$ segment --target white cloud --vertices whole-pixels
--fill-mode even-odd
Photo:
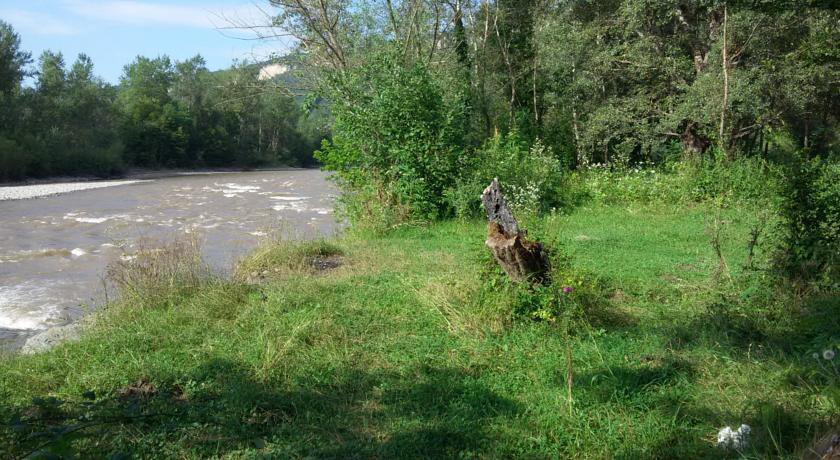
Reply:
[[[202,6],[190,6],[146,1],[130,0],[109,0],[105,1],[87,0],[64,0],[64,7],[75,14],[91,19],[116,23],[147,26],[154,25],[163,25],[202,28],[214,28],[227,26],[231,22],[239,22],[251,24],[262,24],[269,20],[255,4],[224,5],[220,4],[210,4]]]
[[[80,32],[75,27],[49,15],[17,9],[0,9],[0,18],[9,23],[15,28],[18,33],[48,35],[71,35]]]

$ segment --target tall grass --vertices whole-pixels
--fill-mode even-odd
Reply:
[[[212,279],[210,269],[202,259],[200,243],[196,237],[182,237],[168,241],[156,241],[144,239],[139,240],[135,251],[129,254],[125,254],[110,263],[106,270],[107,279],[120,295],[120,302],[143,308],[164,306],[173,299],[195,292]]]
[[[254,281],[259,278],[278,277],[293,275],[305,275],[328,269],[335,268],[341,264],[340,257],[345,253],[337,244],[321,239],[306,241],[293,241],[280,237],[266,239],[261,245],[245,258],[238,263],[234,275],[234,279],[242,281]]]
[[[781,185],[781,169],[758,158],[746,158],[731,162],[721,159],[710,158],[706,159],[692,158],[655,167],[609,168],[597,165],[574,174],[571,182],[576,194],[601,204],[640,203],[691,203],[708,202],[725,195],[729,198],[745,202],[766,204],[772,202],[779,192]]]

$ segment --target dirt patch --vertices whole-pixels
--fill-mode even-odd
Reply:
[[[619,303],[623,303],[627,300],[627,296],[622,289],[617,289],[613,294],[610,299],[612,302]]]
[[[314,269],[318,272],[322,272],[331,270],[339,267],[343,265],[343,260],[342,256],[336,255],[332,255],[328,256],[317,256],[310,258],[309,262],[309,266]]]
[[[117,390],[118,394],[124,397],[147,397],[152,396],[158,393],[157,387],[146,379],[141,379],[127,386]]]
[[[817,460],[828,459],[835,460],[840,458],[840,430],[834,430],[825,435],[806,453],[804,458]]]
[[[313,256],[305,258],[302,268],[314,275],[321,274],[345,265],[343,256],[334,254],[327,256]],[[276,268],[259,271],[254,271],[248,274],[245,280],[246,284],[260,284],[274,277],[280,276],[285,271],[280,267],[274,267]]]

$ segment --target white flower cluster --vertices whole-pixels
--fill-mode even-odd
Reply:
[[[736,430],[732,430],[730,426],[726,426],[718,432],[717,443],[717,447],[727,449],[744,450],[748,445],[748,440],[751,430],[750,425],[743,424]]]
[[[537,212],[542,194],[539,185],[529,181],[522,187],[512,184],[508,186],[509,195],[508,195],[511,206],[515,209],[520,211]]]
[[[835,353],[834,350],[830,349],[825,349],[822,353],[822,358],[825,360],[831,360],[835,357]],[[820,354],[815,352],[812,356],[815,360],[820,358]]]

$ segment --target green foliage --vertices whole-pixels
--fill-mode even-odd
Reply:
[[[362,233],[383,234],[399,226],[421,224],[426,222],[412,215],[412,208],[399,200],[399,196],[391,184],[387,184],[378,179],[372,178],[366,182],[360,183],[351,189],[347,186],[342,186],[342,192],[336,199],[336,211],[338,216],[345,218],[352,223],[351,231],[358,231]],[[341,185],[342,178],[336,178]]]
[[[487,140],[484,146],[461,161],[461,178],[454,187],[446,192],[459,217],[473,217],[482,214],[480,196],[483,190],[494,178],[498,178],[508,203],[517,211],[525,213],[540,213],[568,204],[565,189],[564,169],[551,150],[538,140],[530,146],[526,139],[517,130],[506,134],[498,134]]]
[[[549,74],[544,91],[546,131],[553,145],[574,144],[577,165],[599,164],[622,165],[667,160],[671,142],[678,139],[684,150],[693,154],[705,153],[716,144],[728,157],[762,155],[774,147],[767,140],[769,130],[790,133],[798,147],[826,151],[836,149],[837,114],[826,106],[839,71],[836,51],[827,49],[823,43],[837,40],[836,28],[827,24],[837,20],[837,10],[790,4],[770,9],[741,3],[727,5],[726,35],[728,82],[725,108],[723,68],[724,2],[683,3],[668,0],[651,2],[591,2],[557,9],[541,18],[538,28],[539,67]]]
[[[587,276],[576,273],[569,267],[562,267],[553,269],[549,284],[519,285],[514,288],[513,313],[527,319],[546,321],[553,323],[561,320],[568,321],[570,326],[594,323],[603,318],[604,313],[610,314],[608,303],[608,290]]]
[[[18,91],[20,82],[27,74],[26,66],[31,62],[31,54],[20,49],[20,37],[7,22],[0,20],[0,101],[5,103],[8,97]]]
[[[760,158],[743,158],[736,161],[727,161],[721,155],[714,159],[702,160],[696,158],[670,162],[662,166],[643,165],[627,168],[597,165],[574,173],[572,183],[579,194],[600,203],[613,204],[636,202],[647,203],[677,203],[708,202],[725,195],[728,200],[736,200],[775,208],[782,178],[779,168]]]
[[[462,154],[462,107],[444,99],[444,93],[427,67],[418,63],[405,68],[393,53],[385,52],[369,63],[345,73],[333,75],[326,89],[332,97],[331,110],[335,118],[331,140],[324,142],[317,156],[326,169],[335,171],[340,184],[350,194],[345,200],[375,198],[383,207],[393,204],[408,207],[413,218],[431,219],[449,214],[451,209],[442,194],[458,174],[458,161]],[[361,217],[359,212],[349,212],[350,218]],[[349,204],[351,210],[364,204]]]
[[[122,134],[126,148],[126,153],[134,164],[149,167],[163,167],[185,166],[189,161],[187,154],[188,129],[191,122],[188,111],[170,97],[169,90],[175,77],[172,63],[167,56],[150,59],[140,56],[132,63],[126,66],[120,83],[121,89],[118,99],[123,115]]]
[[[338,258],[344,255],[345,251],[333,242],[322,240],[318,240],[298,242],[280,239],[274,239],[266,242],[258,248],[246,258],[237,264],[235,276],[237,279],[254,281],[258,277],[298,276],[302,274],[310,274],[339,264]]]
[[[106,177],[123,172],[122,145],[116,137],[116,114],[113,108],[114,91],[92,74],[93,64],[86,55],[81,53],[68,72],[62,54],[45,51],[39,59],[40,69],[35,89],[27,89],[12,99],[12,111],[19,114],[7,136],[17,147],[6,153],[6,161],[0,168],[0,178],[20,180],[29,176],[40,177],[51,175],[91,175]]]
[[[638,167],[622,169],[613,169],[603,166],[595,166],[575,173],[572,182],[576,188],[583,189],[579,193],[593,200],[597,203],[614,204],[637,202],[649,203],[654,202],[678,202],[686,198],[685,194],[684,179],[678,175],[668,173],[659,168],[651,167],[646,168]]]
[[[0,180],[20,180],[27,176],[27,157],[23,148],[13,140],[0,137]]]
[[[781,177],[779,168],[763,159],[755,157],[738,159],[738,161],[726,161],[722,155],[718,155],[707,161],[691,161],[674,164],[674,170],[685,177],[688,185],[687,196],[696,201],[702,201],[728,194],[733,198],[755,203],[761,203],[770,204],[774,202],[779,192]]]
[[[816,282],[831,290],[840,289],[840,231],[840,164],[826,162],[818,158],[808,158],[798,155],[791,158],[785,172],[785,178],[782,198],[781,214],[784,219],[785,240],[778,255],[777,266],[788,276],[797,282]]]

